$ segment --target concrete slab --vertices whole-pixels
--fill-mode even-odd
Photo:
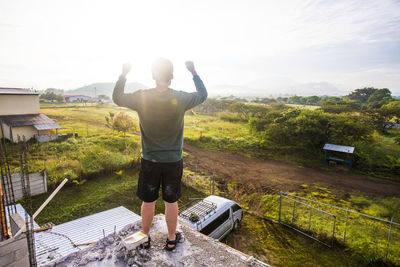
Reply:
[[[214,266],[269,266],[216,240],[202,234],[192,229],[187,225],[179,222],[178,229],[182,234],[184,238],[173,253],[164,249],[167,233],[164,215],[157,215],[154,219],[151,232],[152,246],[149,250],[142,249],[128,250],[121,241],[127,236],[141,229],[140,222],[138,222],[128,225],[116,235],[111,234],[86,248],[50,263],[44,266],[91,266],[95,267],[106,266]]]

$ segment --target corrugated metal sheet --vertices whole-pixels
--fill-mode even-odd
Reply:
[[[41,194],[47,192],[47,181],[45,177],[44,172],[38,172],[36,173],[30,173],[29,176],[30,188],[31,196],[33,196]],[[12,182],[15,201],[17,201],[23,198],[22,186],[20,173],[13,173],[15,174],[11,174],[11,180]],[[8,186],[8,183],[7,178],[4,182],[6,187],[2,187],[3,192],[5,192],[5,188],[9,187]],[[8,204],[7,200],[6,203]]]
[[[62,127],[56,123],[48,123],[44,124],[32,125],[38,130],[45,130],[58,129]]]
[[[51,261],[48,257],[51,252],[55,256],[54,260],[79,250],[79,248],[73,246],[68,238],[55,234],[51,234],[50,232],[66,235],[68,237],[76,244],[97,241],[103,237],[103,228],[106,236],[114,232],[114,225],[117,232],[127,225],[141,220],[140,216],[122,206],[117,208],[116,208],[75,220],[56,226],[51,230],[35,233],[35,241],[37,261],[38,265],[42,265]]]
[[[323,149],[326,150],[341,152],[346,153],[350,153],[350,154],[354,153],[354,149],[356,148],[349,146],[338,145],[332,144],[328,144],[328,143],[324,145]]]
[[[16,209],[18,214],[25,220],[25,215],[26,211],[24,209],[21,204],[16,204]],[[5,208],[6,212],[6,218],[8,222],[8,211],[7,207]],[[39,226],[35,221],[34,224],[34,228],[39,228]],[[12,211],[10,206],[11,214],[14,214],[13,209]]]
[[[1,120],[6,124],[9,126],[13,127],[24,126],[34,126],[36,129],[41,130],[45,130],[57,128],[61,128],[62,127],[44,114],[38,113],[40,114],[35,114],[13,115],[8,115],[0,116],[0,120]]]
[[[34,91],[29,90],[31,89],[15,88],[6,88],[0,87],[0,94],[11,95],[39,95],[39,93]]]

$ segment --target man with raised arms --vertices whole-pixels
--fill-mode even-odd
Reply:
[[[165,217],[168,230],[168,236],[165,248],[170,251],[174,250],[181,237],[180,233],[176,232],[178,212],[178,200],[181,196],[181,182],[183,167],[182,157],[183,141],[184,115],[186,111],[204,102],[207,97],[207,91],[196,71],[193,62],[187,60],[186,67],[192,75],[197,92],[190,93],[174,90],[169,87],[173,78],[173,67],[172,62],[164,58],[160,58],[152,64],[152,76],[156,84],[155,88],[137,91],[129,94],[124,93],[126,77],[132,67],[128,64],[124,64],[121,75],[115,86],[113,94],[113,101],[119,106],[130,108],[138,112],[141,134],[141,141],[142,147],[141,156],[141,162],[138,185],[136,194],[143,201],[141,209],[142,223],[142,231],[149,236],[149,241],[143,244],[142,248],[151,248],[150,229],[154,215],[155,206],[158,196],[160,184],[162,188],[162,195],[165,205]]]

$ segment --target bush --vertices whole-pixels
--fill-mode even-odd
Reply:
[[[314,150],[320,150],[323,145],[328,142],[346,145],[350,145],[356,142],[369,140],[374,130],[366,124],[363,117],[346,114],[329,114],[319,110],[304,110],[292,109],[283,111],[275,111],[268,113],[265,117],[260,119],[254,118],[250,119],[249,124],[250,131],[255,132],[259,132],[264,131],[264,139],[276,144],[289,145],[296,147],[301,147]]]
[[[229,113],[221,113],[220,115],[219,113],[219,118],[224,121],[233,122],[247,122],[247,120],[242,118],[242,117]]]

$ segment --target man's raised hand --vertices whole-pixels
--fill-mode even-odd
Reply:
[[[185,63],[186,67],[189,71],[190,72],[191,72],[193,76],[196,75],[197,75],[197,73],[195,69],[193,61],[186,61]]]
[[[122,76],[126,76],[130,71],[132,66],[131,65],[130,63],[124,63],[122,69]]]

